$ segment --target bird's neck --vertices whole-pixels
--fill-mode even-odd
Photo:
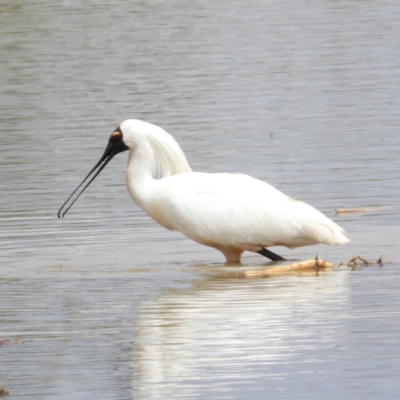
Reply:
[[[163,211],[163,207],[160,206],[160,201],[163,202],[159,195],[162,190],[163,179],[159,180],[153,178],[152,173],[152,163],[148,153],[143,153],[139,151],[135,151],[133,154],[131,153],[129,158],[126,178],[126,182],[129,193],[133,200],[151,217],[161,225],[169,229],[173,229],[170,224]]]
[[[144,148],[138,148],[134,151],[130,151],[126,176],[126,183],[129,193],[134,201],[142,208],[145,209],[147,204],[152,197],[154,186],[157,185],[157,180],[154,179],[152,175],[152,163],[151,154]]]

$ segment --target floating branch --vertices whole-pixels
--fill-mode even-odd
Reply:
[[[15,344],[22,344],[26,342],[19,339],[2,339],[4,340],[0,340],[0,346]]]
[[[247,278],[250,277],[263,277],[283,275],[291,274],[297,272],[314,269],[316,271],[333,268],[334,267],[339,267],[344,265],[351,268],[355,269],[359,266],[363,266],[376,265],[383,266],[382,256],[375,262],[369,261],[358,255],[354,255],[349,262],[342,262],[339,264],[333,264],[325,260],[318,260],[318,256],[314,259],[309,260],[301,262],[297,262],[292,264],[259,270],[252,270],[244,272],[243,276]]]
[[[389,208],[354,208],[352,209],[335,209],[336,213],[336,215],[348,215],[364,213],[372,212],[376,212],[386,210]]]
[[[277,275],[281,275],[290,274],[294,272],[313,269],[318,271],[322,269],[332,268],[336,265],[324,260],[318,260],[318,258],[305,261],[277,267],[260,270],[254,270],[248,271],[244,273],[245,277],[256,277]]]

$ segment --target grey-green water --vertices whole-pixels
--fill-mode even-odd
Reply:
[[[400,3],[393,1],[173,1],[5,1],[0,4],[1,91],[0,115],[0,340],[20,340],[0,346],[0,387],[6,387],[12,399],[328,399],[347,398],[356,399],[397,398],[400,367],[399,249],[400,95]],[[325,273],[251,280],[228,278],[222,255],[157,226],[131,200],[124,187],[125,153],[115,158],[61,222],[56,217],[57,209],[99,158],[113,129],[125,118],[140,118],[161,125],[179,141],[195,171],[247,173],[270,183],[286,193],[314,205],[346,229],[353,242],[341,247],[320,246],[289,250],[277,247],[276,252],[292,259],[325,258],[335,262],[347,260],[356,253],[374,261],[382,254],[387,264],[355,270],[343,267]],[[334,208],[380,207],[379,212],[337,218]],[[262,267],[266,260],[248,253],[240,270]]]

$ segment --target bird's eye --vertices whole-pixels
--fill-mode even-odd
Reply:
[[[111,136],[111,138],[117,140],[121,140],[122,135],[121,134],[119,131],[114,131]]]

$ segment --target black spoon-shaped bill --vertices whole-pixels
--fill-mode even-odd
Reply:
[[[91,183],[111,160],[115,155],[121,152],[125,151],[129,149],[125,144],[122,139],[122,133],[119,128],[111,135],[108,144],[102,156],[86,177],[84,179],[72,193],[60,208],[57,214],[59,218],[64,218],[65,215],[81,195]],[[71,199],[93,173],[98,169],[95,174],[77,195],[68,207],[63,212],[63,210]]]

